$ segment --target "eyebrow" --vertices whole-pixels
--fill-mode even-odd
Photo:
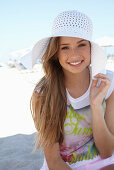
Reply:
[[[83,41],[87,41],[83,39],[83,40],[78,41],[77,44],[78,44]],[[66,44],[64,43],[65,44],[60,44],[60,46],[63,45],[71,45],[67,43]]]

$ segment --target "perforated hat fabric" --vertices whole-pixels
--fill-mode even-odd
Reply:
[[[31,67],[29,64],[28,68],[32,68],[38,59],[41,59],[44,54],[45,53],[50,40],[53,37],[63,36],[74,37],[85,39],[91,42],[91,61],[92,73],[92,77],[97,74],[100,73],[106,73],[105,67],[106,65],[106,55],[103,49],[98,45],[92,41],[92,37],[93,27],[91,19],[86,15],[83,13],[76,10],[68,10],[70,11],[65,11],[61,13],[55,18],[52,26],[52,30],[51,35],[45,38],[38,41],[34,46],[31,52],[32,53],[27,54],[26,57],[27,58],[31,58]],[[23,62],[26,63],[26,62],[27,61]]]
[[[86,15],[80,12],[74,10],[72,11],[66,11],[59,14],[55,19],[53,23],[52,30],[52,36],[64,36],[62,35],[66,36],[66,35],[77,37],[77,36],[81,38],[86,39],[91,41],[92,39],[92,33],[93,29],[92,22]]]

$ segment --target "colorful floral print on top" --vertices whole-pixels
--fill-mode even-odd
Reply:
[[[67,107],[67,114],[66,119],[64,125],[64,133],[65,133],[63,142],[60,146],[60,152],[62,159],[70,164],[76,163],[78,161],[87,160],[95,158],[99,154],[94,142],[92,130],[91,121],[91,111],[90,106],[87,106],[81,109],[76,110],[75,111],[71,105]],[[105,107],[105,101],[103,104],[103,107]]]

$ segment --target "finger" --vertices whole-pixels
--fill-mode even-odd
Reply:
[[[108,86],[112,85],[111,84],[109,80],[103,79],[101,80],[101,84]]]
[[[91,86],[93,87],[97,86],[98,80],[99,79],[93,79],[92,82]]]
[[[110,83],[105,80],[102,80],[102,81],[99,87],[100,88],[100,92],[104,93],[108,93],[107,92],[110,86]]]
[[[111,84],[109,79],[103,78],[105,79],[101,78],[103,79],[99,78],[97,78],[92,81],[92,85],[90,86],[95,87],[97,87],[108,86],[109,88],[110,84]]]
[[[95,75],[94,78],[98,78],[107,79],[110,81],[110,79],[104,74],[98,73],[100,74]]]

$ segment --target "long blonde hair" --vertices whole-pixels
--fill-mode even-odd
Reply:
[[[42,147],[42,151],[43,150],[56,142],[62,143],[64,134],[64,122],[66,117],[67,107],[66,88],[65,90],[64,76],[62,68],[58,60],[57,55],[59,41],[59,37],[53,37],[52,39],[51,37],[49,44],[45,53],[43,57],[42,58],[43,67],[45,75],[36,86],[33,92],[30,102],[30,108],[34,123],[38,133],[37,132],[38,136],[37,144],[36,148]]]

